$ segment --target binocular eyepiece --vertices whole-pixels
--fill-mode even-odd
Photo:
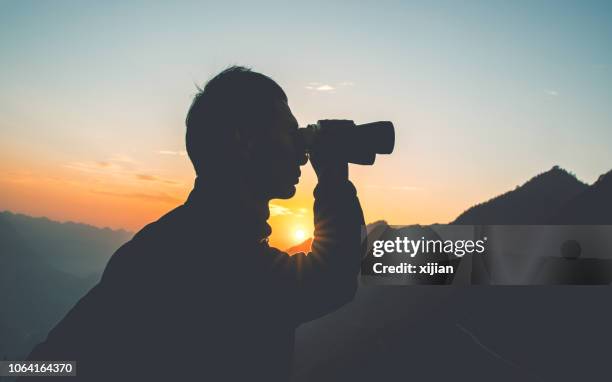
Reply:
[[[305,151],[309,153],[316,152],[319,156],[331,157],[351,163],[365,165],[373,165],[377,154],[391,154],[394,148],[395,136],[394,127],[391,121],[382,121],[358,125],[350,120],[321,120],[307,127],[298,129],[298,138]]]

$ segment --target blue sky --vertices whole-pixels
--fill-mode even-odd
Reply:
[[[49,172],[72,165],[127,158],[159,177],[183,183],[183,194],[188,190],[193,173],[184,155],[184,116],[197,85],[230,64],[242,64],[269,75],[285,88],[294,113],[302,125],[324,118],[349,118],[361,122],[392,119],[398,131],[397,152],[372,167],[351,170],[371,208],[370,218],[394,217],[396,223],[426,222],[450,220],[468,206],[510,189],[556,164],[575,172],[580,179],[591,182],[612,168],[612,1],[535,1],[267,2],[1,1],[0,6],[0,46],[2,66],[0,73],[0,159],[28,173]],[[381,191],[392,192],[395,205],[380,200]],[[301,196],[315,179],[307,171]]]

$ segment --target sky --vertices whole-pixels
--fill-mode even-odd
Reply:
[[[291,108],[301,126],[328,118],[351,119],[359,123],[390,119],[396,125],[396,150],[391,156],[378,156],[375,166],[351,166],[351,178],[356,185],[368,223],[382,218],[393,224],[448,222],[472,205],[518,186],[533,176],[559,164],[590,184],[612,167],[612,1],[437,1],[281,2],[25,1],[0,1],[0,209],[135,231],[183,202],[193,184],[194,173],[184,148],[184,117],[197,87],[231,64],[246,65],[273,78],[286,90]],[[312,190],[317,180],[310,168],[305,169],[295,198],[271,201],[272,244],[285,248],[312,231]]]

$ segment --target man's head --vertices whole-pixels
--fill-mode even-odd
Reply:
[[[305,163],[306,159],[303,151],[298,147],[297,134],[298,125],[287,103],[287,98],[281,87],[268,77],[243,67],[230,67],[211,79],[196,96],[189,110],[186,121],[187,129],[186,139],[187,151],[197,174],[210,182],[222,182],[230,180],[240,180],[259,198],[288,198],[294,195],[300,172],[299,166]]]

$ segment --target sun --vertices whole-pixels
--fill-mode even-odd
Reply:
[[[306,234],[305,230],[299,228],[295,230],[294,229],[293,235],[295,240],[300,242],[306,239]]]

